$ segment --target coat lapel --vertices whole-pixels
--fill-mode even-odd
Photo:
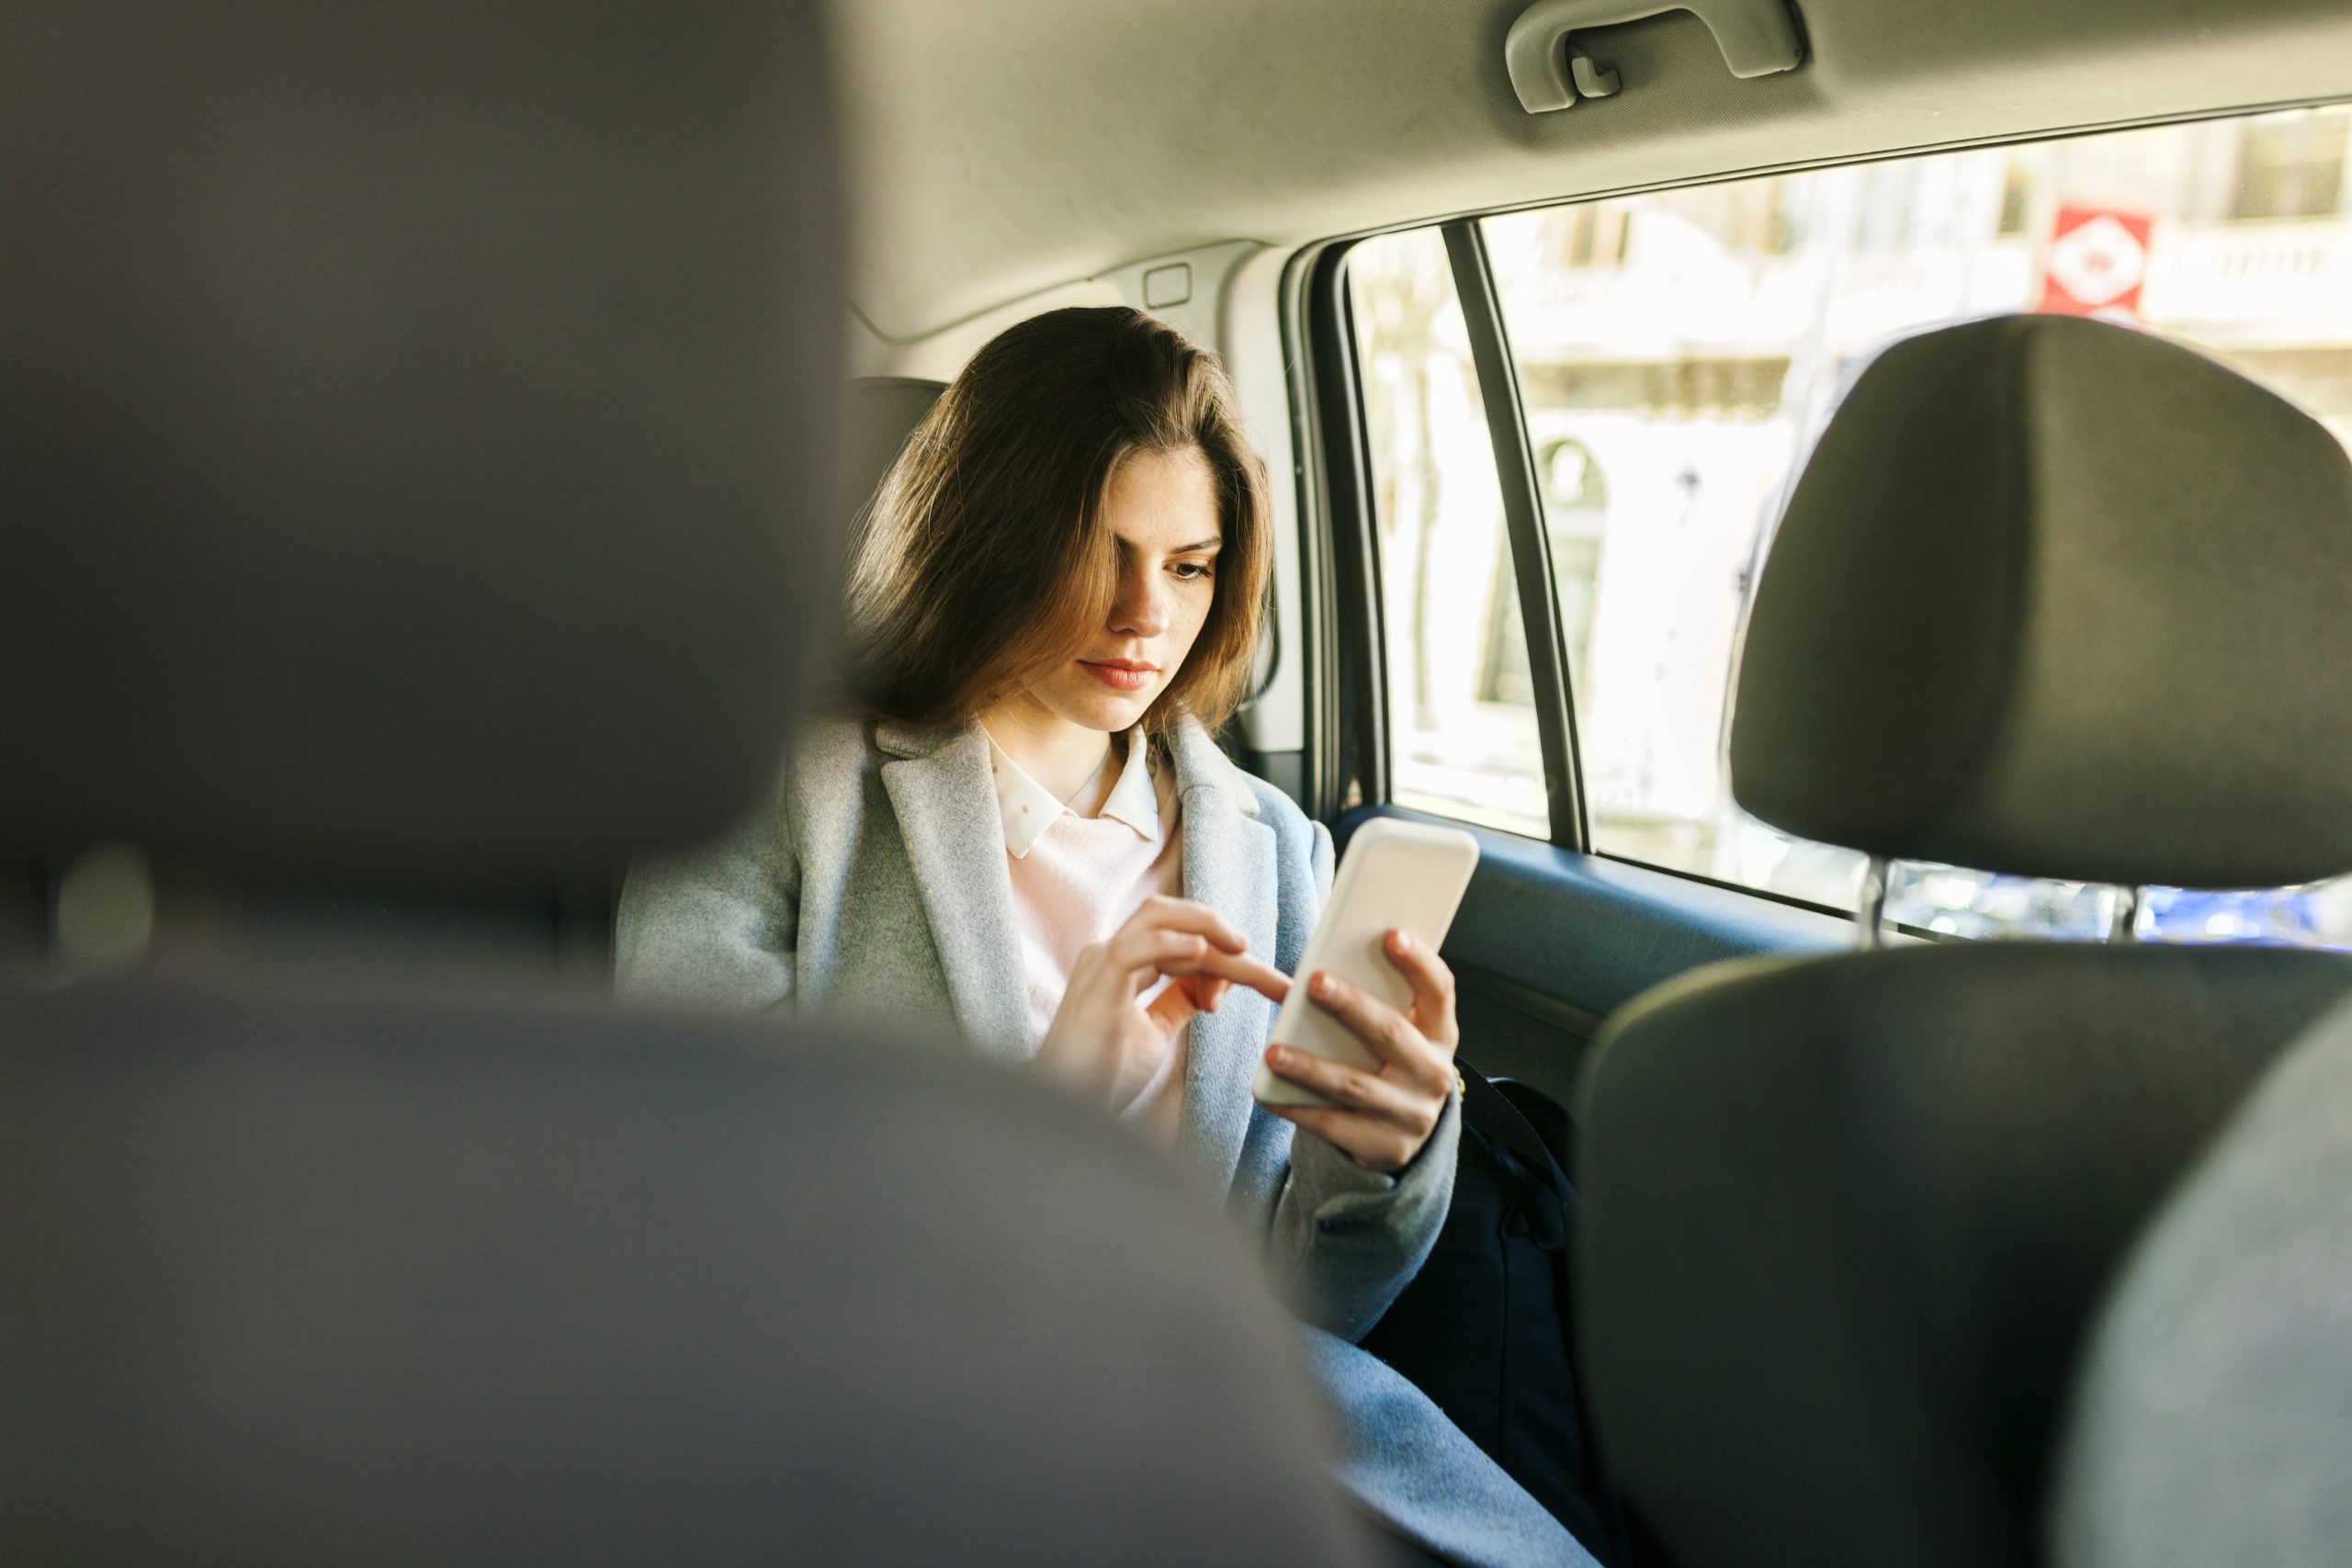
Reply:
[[[876,726],[876,744],[888,759],[879,769],[908,853],[960,1027],[971,1043],[987,1055],[1019,1061],[1030,1055],[1026,996],[1001,818],[989,775],[987,738],[976,725],[955,730],[923,730],[885,722]]]
[[[1183,825],[1182,867],[1185,897],[1218,909],[1249,938],[1250,952],[1272,962],[1275,949],[1278,894],[1275,837],[1272,827],[1257,819],[1258,801],[1241,774],[1197,723],[1187,721],[1174,733],[1173,747]],[[1182,1139],[1186,1156],[1221,1180],[1229,1179],[1239,1158],[1254,1104],[1250,1085],[1272,1023],[1272,1007],[1256,993],[1235,987],[1217,1011],[1193,1020],[1187,1058]]]

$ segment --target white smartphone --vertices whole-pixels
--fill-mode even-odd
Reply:
[[[1410,1007],[1412,987],[1384,950],[1387,931],[1402,929],[1435,952],[1441,947],[1479,858],[1476,840],[1468,832],[1454,829],[1375,817],[1353,832],[1335,878],[1332,893],[1308,942],[1294,986],[1277,1014],[1270,1042],[1374,1070],[1380,1064],[1369,1047],[1338,1018],[1308,998],[1305,982],[1315,971],[1328,970],[1402,1011]],[[1323,1095],[1274,1075],[1261,1059],[1253,1079],[1253,1094],[1267,1105],[1326,1104]]]

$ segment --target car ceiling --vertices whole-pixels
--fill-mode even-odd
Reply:
[[[1503,71],[1503,37],[1527,0],[843,0],[835,16],[856,193],[856,311],[886,341],[908,342],[1039,291],[1155,256],[1236,239],[1282,245],[1446,215],[1910,149],[2352,95],[2352,6],[2344,0],[1799,0],[1811,53],[1798,72],[1743,82],[1730,76],[1705,28],[1689,12],[1578,36],[1623,76],[1622,96],[1538,117],[1521,111]]]

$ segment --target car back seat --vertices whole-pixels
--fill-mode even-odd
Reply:
[[[845,403],[845,474],[849,490],[861,503],[872,495],[897,459],[910,434],[947,388],[944,382],[915,378],[874,377],[854,378],[848,383]]]

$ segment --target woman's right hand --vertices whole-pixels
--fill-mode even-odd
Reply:
[[[1159,1070],[1183,1024],[1201,1012],[1215,1010],[1231,984],[1244,984],[1279,1004],[1287,991],[1290,980],[1272,965],[1247,954],[1247,938],[1212,909],[1192,900],[1154,895],[1109,940],[1080,950],[1067,989],[1035,1059],[1035,1066],[1114,1111],[1126,1107]],[[1147,1005],[1142,997],[1164,975],[1172,982]]]

